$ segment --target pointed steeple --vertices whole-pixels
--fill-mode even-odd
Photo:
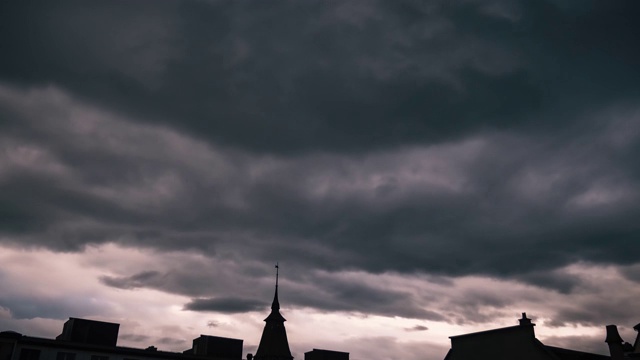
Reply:
[[[274,298],[271,308],[271,312],[265,320],[266,323],[262,335],[258,349],[254,358],[256,360],[293,360],[290,350],[284,325],[285,319],[279,312],[280,307],[278,297],[278,285],[279,267],[276,263],[276,284]]]
[[[279,270],[279,266],[277,262],[275,266],[276,270],[276,275],[275,292],[274,299],[271,307],[272,311],[279,311],[280,307],[278,297],[278,286]]]

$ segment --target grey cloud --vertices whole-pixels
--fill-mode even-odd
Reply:
[[[187,256],[173,261],[180,263],[191,263],[198,271],[169,267],[161,273],[153,271],[146,271],[129,276],[117,277],[104,276],[99,280],[109,286],[125,289],[144,287],[188,296],[199,295],[183,306],[185,310],[236,313],[256,311],[268,312],[268,302],[273,295],[273,278],[263,276],[270,271],[263,268],[259,278],[235,269],[242,265],[235,263],[206,263],[198,264]],[[424,304],[431,299],[407,290],[394,289],[392,284],[378,284],[337,273],[315,272],[301,272],[295,263],[287,264],[282,266],[286,274],[286,280],[281,284],[280,299],[285,308],[313,308],[323,311],[339,311],[351,313],[369,313],[387,316],[400,316],[442,321],[447,319],[439,311],[430,309]],[[204,275],[218,272],[214,281]],[[220,296],[221,293],[235,294],[234,297]],[[223,273],[218,270],[223,267],[227,269]]]
[[[541,339],[544,344],[546,345],[564,348],[593,353],[605,355],[609,355],[609,350],[603,340],[605,337],[605,329],[602,325],[602,336],[548,336]]]
[[[314,288],[301,289],[293,293],[292,297],[295,301],[307,306],[311,306],[328,311],[339,311],[360,312],[364,309],[368,309],[367,312],[390,316],[401,316],[409,318],[416,318],[440,321],[446,318],[436,310],[426,309],[423,303],[424,299],[417,298],[415,294],[406,291],[393,289],[391,284],[372,284],[348,278],[343,278],[330,274],[315,275],[302,284],[314,284]]]
[[[81,7],[75,0],[33,8],[17,3],[4,6],[6,30],[3,40],[13,56],[4,57],[1,76],[13,82],[28,84],[54,83],[110,108],[114,107],[148,121],[154,119],[216,142],[249,149],[289,153],[300,150],[364,150],[454,138],[485,128],[537,127],[542,115],[557,105],[556,96],[574,91],[566,106],[600,98],[599,104],[632,89],[637,79],[631,66],[638,57],[633,45],[634,24],[620,21],[619,14],[633,12],[635,5],[627,2],[598,7],[576,18],[547,2],[525,3],[508,6],[501,2],[465,2],[452,6],[439,2],[328,2],[311,1],[298,4],[282,1],[265,6],[252,3],[216,2],[154,2],[150,12],[145,1],[134,7],[104,1]],[[614,77],[617,83],[606,93],[595,82],[610,84]],[[16,19],[28,16],[31,20],[29,33],[23,30],[27,24]],[[562,27],[565,31],[551,35],[546,29]],[[595,49],[606,48],[608,56],[602,58]],[[119,32],[134,28],[123,37]],[[590,72],[588,79],[579,75]]]
[[[163,276],[158,271],[146,271],[127,277],[119,277],[101,276],[100,281],[104,284],[113,287],[123,289],[132,289],[147,286],[153,282],[157,282],[157,280]]]
[[[603,295],[606,298],[599,300],[593,300],[586,303],[578,303],[567,306],[560,306],[560,309],[556,310],[553,320],[548,325],[554,327],[559,327],[578,324],[590,326],[601,326],[602,324],[617,323],[623,323],[628,320],[632,305],[631,301],[626,301],[613,297],[607,297]]]
[[[146,343],[149,341],[150,337],[146,335],[138,334],[121,334],[117,336],[124,340],[142,343],[142,342]]]
[[[515,304],[517,299],[495,293],[495,289],[488,289],[483,292],[473,291],[455,292],[448,295],[450,298],[447,304],[439,304],[442,308],[442,312],[446,314],[446,319],[450,322],[461,325],[487,323],[497,318],[504,317],[506,312]]]
[[[95,314],[107,314],[111,311],[109,304],[99,301],[92,301],[88,299],[63,298],[59,297],[29,296],[22,296],[18,297],[9,295],[0,297],[0,306],[8,309],[13,319],[32,319],[39,318],[63,320],[71,316],[78,317],[84,317],[91,316]]]
[[[460,275],[478,272],[495,275],[531,274],[579,260],[632,262],[636,260],[616,244],[624,243],[636,233],[633,220],[637,216],[633,201],[639,194],[636,175],[623,166],[628,149],[638,142],[638,137],[629,136],[621,147],[612,128],[594,136],[591,132],[576,133],[570,142],[563,133],[543,139],[510,133],[486,133],[457,142],[362,155],[318,154],[290,158],[257,155],[211,146],[167,129],[132,124],[75,101],[54,90],[28,94],[5,87],[5,100],[34,127],[38,116],[48,105],[56,108],[63,104],[80,108],[94,119],[84,132],[96,137],[88,143],[73,125],[78,119],[76,114],[60,108],[57,127],[36,127],[49,142],[31,144],[61,169],[46,175],[11,163],[6,191],[1,196],[10,204],[21,204],[23,214],[40,225],[25,226],[21,240],[41,242],[58,249],[80,249],[84,244],[113,241],[164,249],[186,248],[212,255],[220,251],[246,254],[255,259],[281,259],[296,263],[309,262],[322,268],[415,271]],[[108,160],[110,170],[123,176],[103,176],[99,167],[90,165],[92,157]],[[521,279],[542,285],[540,276],[527,275]],[[566,283],[546,284],[563,290],[570,284]],[[624,124],[633,128],[638,119],[631,117]],[[181,161],[191,153],[197,154],[194,160]],[[605,113],[594,116],[598,121],[611,115]]]
[[[575,288],[580,285],[581,279],[576,276],[564,273],[557,273],[545,271],[546,272],[537,272],[520,275],[519,280],[548,289],[554,289],[565,294],[569,294]]]
[[[105,285],[123,289],[148,288],[170,293],[178,294],[200,299],[217,297],[222,293],[234,294],[240,298],[249,299],[254,297],[256,293],[264,294],[261,298],[266,309],[267,301],[273,294],[273,279],[271,275],[272,265],[248,259],[243,262],[238,261],[233,254],[227,258],[213,257],[195,252],[182,252],[168,253],[161,252],[153,262],[155,270],[146,270],[147,264],[128,264],[127,268],[120,267],[116,270],[121,276],[103,275],[98,279]]]
[[[640,282],[640,264],[636,264],[634,265],[633,265],[621,268],[620,271],[623,276],[628,279],[635,282]]]
[[[623,326],[631,326],[637,323],[633,318],[638,316],[634,310],[636,296],[635,289],[630,287],[632,283],[621,277],[597,278],[592,283],[569,296],[570,301],[555,304],[548,326],[559,326],[580,325],[600,327],[607,324],[617,324]]]
[[[416,325],[413,327],[404,329],[407,331],[427,331],[429,328],[427,326],[421,325]]]
[[[395,290],[381,284],[371,284],[353,279],[343,278],[337,274],[326,273],[328,274],[314,274],[304,279],[298,279],[298,283],[291,284],[292,288],[289,292],[288,299],[301,306],[314,308],[326,311],[337,311],[371,313],[388,316],[401,316],[409,318],[416,318],[440,321],[446,318],[438,312],[425,308],[421,303],[423,299],[417,299],[415,295],[407,291]]]
[[[473,274],[512,279],[569,294],[584,285],[570,275],[553,271],[577,261],[630,265],[636,262],[640,192],[638,87],[637,2],[593,3],[578,9],[553,2],[464,1],[451,6],[441,2],[276,2],[270,5],[238,2],[164,1],[135,3],[62,1],[37,3],[5,2],[0,6],[0,45],[7,56],[0,57],[0,230],[3,240],[19,246],[42,246],[61,251],[81,251],[86,245],[109,243],[167,251],[180,250],[239,264],[233,270],[261,273],[253,264],[277,260],[290,264],[292,285],[310,292],[295,295],[291,303],[323,310],[358,311],[439,320],[486,321],[513,301],[482,293],[458,300],[457,309],[474,313],[465,319],[426,309],[412,292],[317,275],[310,271],[421,274],[444,278]],[[148,287],[189,296],[222,310],[234,307],[216,297],[225,285],[242,299],[252,299],[248,284],[268,294],[267,280],[260,278],[237,284],[225,277],[216,284],[186,268],[168,267],[153,273],[147,270],[101,277],[102,284],[123,289]],[[582,308],[566,308],[558,313],[557,323],[595,323],[603,319]],[[624,315],[597,303],[589,304],[616,319]],[[627,268],[626,277],[637,279],[636,268]],[[21,316],[29,317],[33,311],[17,309]]]
[[[187,341],[183,339],[180,339],[168,337],[162,337],[157,340],[159,344],[171,346],[180,345],[186,346],[187,345]]]
[[[237,313],[255,311],[264,310],[265,306],[265,302],[252,299],[225,297],[226,298],[219,297],[217,298],[201,298],[193,299],[188,303],[184,305],[184,310],[201,311],[210,311],[226,313]]]

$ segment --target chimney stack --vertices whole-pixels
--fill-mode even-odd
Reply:
[[[519,321],[519,325],[522,326],[528,325],[532,325],[531,319],[527,318],[526,314],[524,311],[522,314],[522,318],[517,321]]]
[[[606,337],[605,341],[608,345],[610,354],[612,360],[623,360],[624,356],[623,341],[619,333],[616,325],[606,325]]]

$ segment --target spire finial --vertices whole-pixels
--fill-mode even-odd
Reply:
[[[272,305],[272,310],[279,310],[280,306],[279,307],[278,292],[278,285],[279,269],[279,265],[277,262],[275,266],[276,270],[276,279],[275,290],[274,299]]]

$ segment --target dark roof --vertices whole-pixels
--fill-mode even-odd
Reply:
[[[545,345],[536,339],[536,345],[540,347],[549,357],[550,359],[557,360],[612,360],[609,356],[602,355],[567,349],[550,346]],[[454,353],[453,349],[449,349],[444,359],[445,360],[451,360],[455,359]],[[517,354],[514,354],[513,358],[518,358]]]
[[[280,307],[278,297],[278,288],[276,284],[274,299],[272,303],[271,309],[271,313],[269,315],[264,321],[274,321],[283,322],[287,320],[279,313],[279,311]]]
[[[501,332],[506,332],[510,331],[523,329],[525,327],[531,327],[535,326],[535,324],[532,324],[528,325],[519,325],[513,326],[494,329],[487,330],[476,332],[458,335],[448,337],[452,339],[475,336]]]
[[[532,351],[538,353],[541,358],[552,360],[610,360],[609,356],[602,355],[550,346],[545,345],[536,338],[533,329],[534,324],[521,321],[520,325],[494,329],[472,333],[464,334],[450,337],[452,342],[452,347],[445,357],[445,360],[459,360],[460,356],[470,357],[469,348],[465,351],[459,352],[455,344],[459,344],[458,346],[468,343],[475,349],[494,349],[501,348],[502,350],[493,352],[501,359],[512,358],[520,358]],[[527,340],[515,346],[514,347],[513,339]],[[507,341],[511,346],[505,346]],[[520,337],[525,334],[527,337]],[[513,335],[517,335],[514,339]],[[530,344],[523,347],[520,346]]]
[[[27,336],[23,336],[15,340],[20,344],[29,346],[44,347],[56,349],[70,349],[78,351],[98,352],[99,353],[125,355],[132,357],[140,357],[138,358],[150,357],[163,359],[184,360],[202,360],[203,356],[198,356],[174,352],[151,350],[118,346],[108,346],[50,339]],[[207,357],[209,360],[213,357]]]
[[[318,349],[315,348],[311,350],[313,351],[306,352],[305,355],[306,353],[317,352],[332,353],[345,354],[349,354],[349,352],[337,351],[334,350]]]
[[[551,346],[544,345],[545,348],[556,356],[561,360],[611,360],[610,356],[603,355],[585,352],[567,349]]]
[[[22,336],[23,335],[19,333],[11,330],[7,330],[9,331],[4,331],[0,332],[0,338],[17,339],[21,338]]]

